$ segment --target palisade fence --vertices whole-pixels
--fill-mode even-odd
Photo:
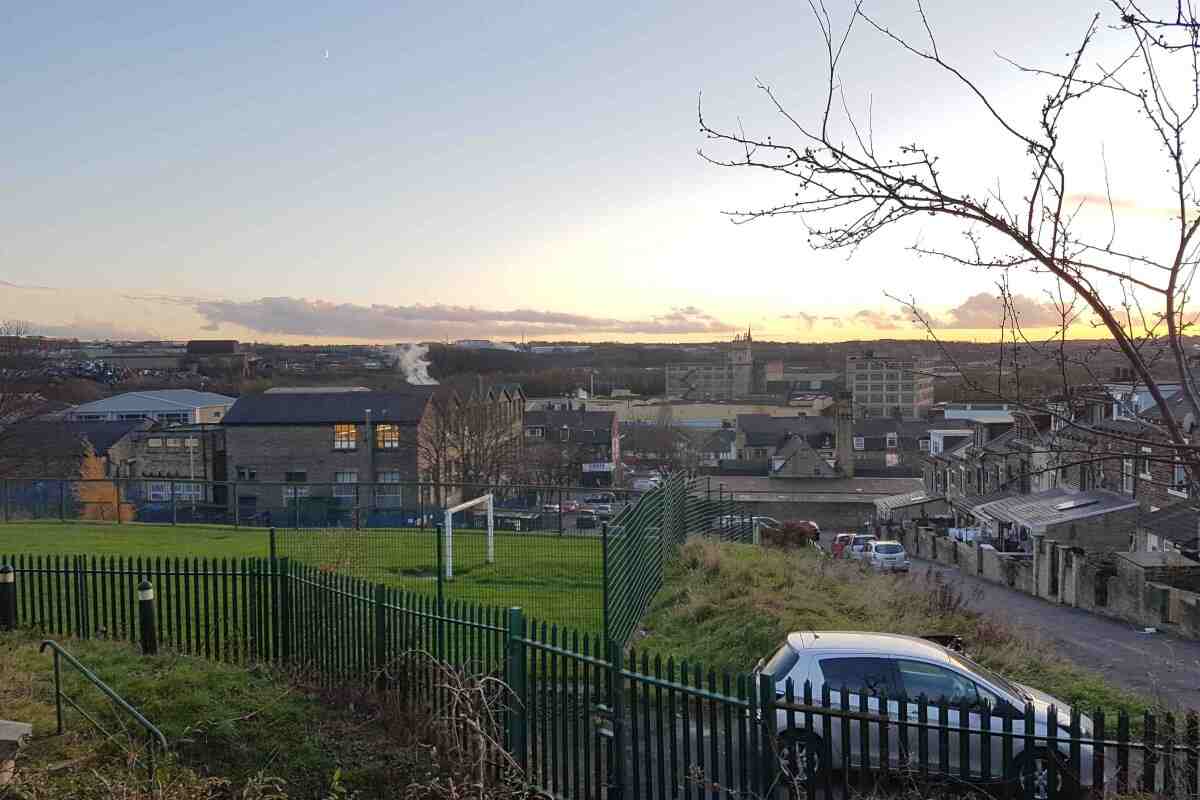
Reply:
[[[146,579],[156,587],[155,621],[161,648],[237,664],[270,664],[332,688],[393,692],[413,706],[446,711],[452,699],[444,669],[503,679],[503,713],[495,733],[533,787],[556,797],[584,800],[653,800],[783,796],[827,797],[934,782],[980,784],[999,795],[1064,798],[1082,784],[1095,790],[1197,797],[1200,768],[1200,723],[1195,714],[1083,719],[1078,712],[1045,714],[1048,725],[1034,725],[1035,709],[1013,710],[896,699],[785,684],[781,691],[772,675],[717,673],[700,664],[629,651],[616,642],[526,619],[523,612],[441,601],[280,559],[145,559],[114,557],[0,556],[0,564],[15,567],[16,625],[43,635],[140,641],[137,586]],[[1055,752],[1059,758],[1026,759],[1021,754]]]

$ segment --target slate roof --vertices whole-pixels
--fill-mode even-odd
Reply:
[[[103,456],[118,442],[130,432],[148,425],[146,420],[127,421],[98,422],[28,421],[12,426],[6,435],[6,446],[11,449],[21,447],[51,448],[64,446],[69,442],[87,439],[96,455]]]
[[[1196,548],[1200,531],[1200,510],[1188,503],[1179,503],[1146,515],[1142,519],[1138,527],[1152,534],[1190,549]]]
[[[226,426],[249,425],[304,425],[365,422],[368,408],[373,422],[387,421],[412,424],[417,424],[438,386],[408,386],[404,389],[391,391],[312,393],[269,393],[242,395],[222,420]]]
[[[838,473],[823,459],[812,448],[803,436],[791,436],[777,452],[776,457],[784,459],[779,467],[771,472],[774,477],[783,478],[790,475],[801,476],[796,472],[805,464],[811,465],[811,470],[804,466],[805,477],[814,477],[835,478]]]
[[[945,498],[941,495],[933,494],[923,490],[877,498],[874,501],[876,508],[882,510],[886,509],[894,510],[938,502],[944,502]]]
[[[1138,503],[1129,496],[1102,489],[1079,492],[1072,492],[1058,488],[1034,494],[1020,495],[975,506],[974,511],[988,516],[996,520],[1024,525],[1036,531],[1055,525],[1137,507]]]
[[[71,410],[71,414],[100,414],[128,412],[155,411],[169,412],[211,406],[226,406],[235,402],[235,398],[219,394],[188,389],[168,389],[162,390],[130,392],[80,405]]]
[[[525,412],[524,428],[537,427],[544,428],[548,435],[551,430],[559,430],[565,426],[572,431],[571,437],[572,441],[581,441],[579,432],[593,430],[592,444],[608,443],[612,436],[612,427],[615,417],[615,412],[579,411],[560,411],[538,410]]]
[[[745,434],[746,445],[750,447],[767,447],[778,446],[788,433],[803,436],[808,440],[810,445],[819,446],[826,435],[833,437],[837,421],[832,418],[799,416],[787,417],[775,417],[764,414],[743,414],[737,416],[737,428]]]

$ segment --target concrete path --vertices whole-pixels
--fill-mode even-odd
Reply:
[[[1200,641],[1182,639],[1163,633],[1147,634],[1131,624],[1043,600],[974,576],[964,575],[956,568],[914,558],[913,569],[933,569],[961,583],[970,606],[976,610],[993,612],[1006,622],[1026,627],[1054,646],[1055,650],[1078,665],[1100,672],[1117,685],[1165,702],[1169,705],[1200,708]]]

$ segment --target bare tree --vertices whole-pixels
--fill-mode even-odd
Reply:
[[[934,27],[918,0],[914,12],[924,34],[919,41],[899,35],[855,2],[844,24],[836,24],[822,0],[808,0],[826,55],[823,101],[808,114],[793,113],[764,82],[758,85],[786,128],[789,140],[709,125],[700,105],[699,128],[711,146],[700,154],[712,164],[766,171],[791,179],[794,193],[786,203],[728,212],[735,222],[795,214],[805,222],[816,249],[853,249],[882,231],[903,225],[919,215],[946,219],[962,234],[961,248],[914,245],[915,252],[939,257],[963,268],[998,271],[1002,313],[999,368],[991,395],[1054,414],[1067,426],[1086,428],[1088,423],[1072,413],[1073,368],[1087,369],[1086,360],[1073,361],[1066,344],[1071,326],[1094,323],[1128,365],[1133,380],[1150,394],[1173,457],[1186,464],[1193,487],[1200,478],[1200,443],[1189,441],[1186,418],[1200,422],[1200,392],[1189,365],[1186,336],[1195,318],[1188,310],[1197,264],[1198,202],[1195,179],[1200,160],[1188,137],[1200,111],[1200,19],[1192,4],[1173,4],[1163,16],[1148,12],[1129,0],[1115,0],[1087,23],[1080,41],[1059,69],[1047,69],[1010,63],[1019,75],[1049,89],[1029,130],[1009,115],[940,50]],[[1028,180],[1018,191],[1006,193],[997,184],[960,192],[944,173],[938,155],[917,142],[890,148],[877,144],[878,121],[853,115],[841,91],[840,66],[849,41],[860,30],[958,83],[975,102],[975,111],[1025,154]],[[1165,238],[1142,237],[1137,248],[1119,244],[1118,230],[1129,212],[1114,200],[1104,163],[1104,195],[1111,224],[1098,231],[1078,217],[1083,202],[1071,193],[1087,182],[1068,167],[1065,126],[1084,98],[1102,104],[1107,114],[1136,117],[1159,150],[1134,153],[1147,170],[1164,167],[1170,178],[1160,205],[1170,209],[1172,233]],[[1019,270],[1045,276],[1047,293],[1060,318],[1054,335],[1037,340],[1026,334],[1006,276]],[[1050,405],[1021,393],[1020,369],[1034,359],[1052,359],[1060,366],[1065,403]],[[1119,55],[1107,63],[1096,63],[1097,39],[1104,36],[1120,42]],[[913,297],[901,301],[932,335],[935,326]],[[1110,433],[1132,450],[1142,444],[1142,435]],[[1162,386],[1169,380],[1183,387],[1174,400]]]
[[[30,335],[30,328],[26,323],[15,320],[1,320],[0,325],[0,454],[7,452],[16,426],[43,413],[47,405],[46,399],[38,390],[38,381],[35,376],[41,361]]]

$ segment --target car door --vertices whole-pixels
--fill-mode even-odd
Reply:
[[[817,659],[821,682],[830,689],[830,708],[839,709],[844,707],[854,714],[861,714],[864,704],[868,715],[875,716],[875,721],[853,717],[843,718],[831,713],[830,740],[826,742],[832,755],[831,766],[840,766],[848,762],[852,766],[868,765],[879,768],[883,754],[880,745],[885,729],[888,746],[886,756],[888,764],[894,767],[900,764],[901,751],[897,727],[899,705],[895,699],[900,693],[893,660],[887,657],[871,656],[839,656],[824,656]],[[864,738],[868,741],[864,752]],[[819,696],[814,702],[820,704]]]
[[[968,766],[971,775],[980,775],[981,759],[981,737],[976,733],[961,733],[962,729],[978,732],[981,728],[981,712],[985,706],[995,708],[991,728],[1000,731],[999,713],[1004,706],[995,695],[980,687],[968,676],[944,665],[915,659],[896,659],[896,667],[902,689],[909,700],[906,711],[909,722],[919,722],[919,699],[924,698],[928,703],[926,720],[931,727],[925,730],[915,727],[908,728],[907,737],[913,767],[920,768],[921,738],[924,738],[929,771],[957,775],[963,775],[961,736],[967,736]],[[994,775],[1000,766],[999,736],[990,742],[994,757],[991,769]],[[961,710],[966,707],[967,719],[963,720]]]

